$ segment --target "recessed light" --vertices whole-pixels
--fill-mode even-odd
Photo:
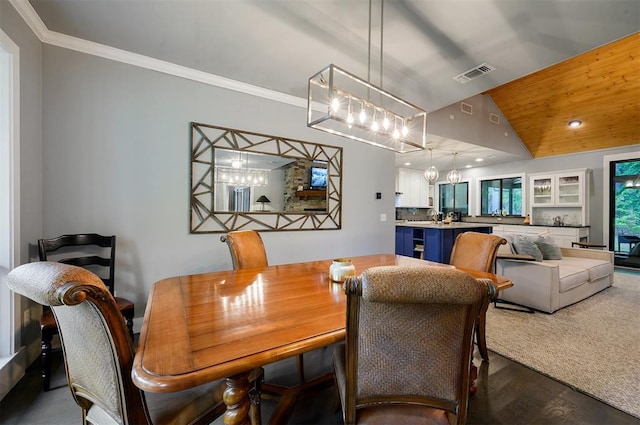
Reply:
[[[472,168],[472,165],[469,165],[469,164],[464,167],[466,168]]]
[[[569,121],[568,124],[569,127],[574,128],[579,127],[582,123],[581,121],[577,120],[571,120],[573,121]]]
[[[477,162],[481,162],[485,159],[481,158],[476,158],[475,161]]]
[[[405,166],[409,166],[412,164],[409,162],[405,162],[404,164]]]

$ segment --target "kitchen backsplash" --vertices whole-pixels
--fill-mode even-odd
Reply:
[[[432,220],[435,210],[431,208],[411,208],[397,207],[396,210],[396,220],[422,221]]]

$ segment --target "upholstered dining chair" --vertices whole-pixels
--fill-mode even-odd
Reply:
[[[85,268],[98,275],[109,290],[111,294],[116,294],[114,289],[116,236],[105,236],[93,233],[85,234],[70,234],[48,239],[38,239],[39,261],[47,261],[52,260]],[[41,335],[41,361],[43,390],[48,391],[50,387],[52,339],[58,332],[57,325],[52,313],[48,307],[44,306],[40,319]],[[134,302],[121,297],[114,297],[118,308],[125,319],[131,338],[133,339]]]
[[[232,260],[234,270],[242,269],[268,267],[267,253],[262,238],[258,232],[254,230],[239,230],[229,232],[220,238],[221,242],[226,242],[229,248]],[[301,354],[296,357],[297,365],[297,371],[300,382],[305,382],[304,365],[303,355]]]
[[[228,232],[225,236],[221,236],[221,241],[227,243],[230,251],[234,270],[241,269],[264,267],[268,267],[267,253],[262,239],[259,233],[253,230],[240,230]]]
[[[450,264],[460,268],[464,268],[479,271],[492,273],[495,269],[498,248],[502,245],[507,243],[506,239],[496,235],[474,232],[464,232],[457,236],[453,246],[450,258]],[[489,361],[488,352],[486,346],[486,312],[489,306],[489,302],[495,299],[496,293],[491,293],[491,300],[487,300],[486,304],[482,306],[476,326],[476,338],[479,351],[483,360]]]
[[[450,264],[459,267],[486,272],[494,272],[498,248],[502,245],[507,243],[506,239],[496,235],[474,232],[464,232],[457,236],[452,249],[450,259]]]
[[[453,268],[435,267],[379,266],[365,270],[360,276],[348,278],[344,285],[347,298],[346,342],[335,347],[334,360],[336,379],[345,424],[403,424],[448,423],[463,424],[466,420],[471,380],[474,326],[482,303],[487,297],[487,284]]]
[[[76,403],[81,407],[83,424],[184,424],[209,423],[226,410],[222,400],[224,381],[218,381],[181,392],[157,394],[143,392],[132,383],[131,374],[134,357],[134,348],[123,318],[109,290],[98,276],[83,268],[56,262],[42,262],[25,263],[10,272],[7,279],[9,288],[39,303],[50,307],[57,323],[62,347],[68,384]],[[252,413],[253,423],[259,422],[259,406],[254,406]]]

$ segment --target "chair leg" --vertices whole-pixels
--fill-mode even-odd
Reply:
[[[129,312],[130,311],[122,312],[125,319],[127,328],[128,328],[130,336],[132,341],[134,341],[133,322],[133,318],[134,314],[133,311]]]
[[[488,362],[489,360],[488,352],[486,344],[486,315],[489,304],[489,300],[485,300],[482,305],[480,311],[479,316],[476,323],[476,336],[477,346],[483,360]]]
[[[42,332],[41,351],[41,372],[43,391],[50,391],[51,367],[51,355],[52,343],[53,334],[46,332]]]
[[[296,358],[297,362],[297,370],[300,383],[302,383],[306,382],[305,379],[304,363],[303,354],[299,354]]]

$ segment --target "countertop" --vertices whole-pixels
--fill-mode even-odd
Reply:
[[[396,221],[396,226],[400,226],[418,228],[450,229],[463,229],[485,227],[491,227],[496,224],[480,223],[452,222],[451,224],[437,223],[430,221]]]
[[[471,222],[453,222],[449,224],[438,223],[431,221],[420,221],[400,220],[396,220],[396,226],[412,227],[419,228],[472,228],[505,225],[514,225],[532,227],[561,228],[587,228],[591,226],[571,225],[560,226],[546,225],[535,225],[512,223],[493,223]]]

